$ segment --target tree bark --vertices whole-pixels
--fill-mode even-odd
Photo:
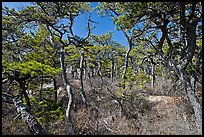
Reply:
[[[198,101],[198,100],[195,95],[194,92],[194,90],[192,86],[193,85],[190,80],[190,77],[189,77],[182,72],[180,72],[180,77],[179,77],[181,80],[183,85],[186,89],[187,94],[190,102],[193,108],[196,120],[196,124],[197,128],[199,134],[202,134],[202,107]]]
[[[84,59],[84,52],[79,50],[80,56],[81,54],[80,63],[80,71],[79,75],[80,87],[80,94],[85,106],[87,107],[87,100],[86,95],[84,91],[83,75],[84,66],[83,68]]]
[[[92,88],[93,87],[92,83],[91,72],[91,68],[89,66],[88,71],[88,77],[90,88]]]
[[[23,81],[19,81],[21,91],[25,98],[26,102],[26,104],[27,104],[29,109],[31,110],[31,105],[27,92],[26,94],[26,90],[25,83]]]
[[[151,81],[151,85],[153,89],[154,88],[155,78],[155,64],[152,64],[151,77],[152,77]]]
[[[31,105],[27,92],[26,94],[26,90],[24,90],[22,91],[24,96],[26,100],[26,104],[27,104],[29,109],[31,110]]]
[[[41,84],[39,94],[40,94],[39,97],[40,101],[42,101],[42,96],[43,84],[43,76],[42,74],[41,80]]]
[[[124,67],[123,74],[122,78],[124,78],[128,67],[128,64],[129,54],[132,49],[132,45],[130,41],[129,43],[129,47],[125,55],[125,60]]]
[[[86,77],[86,70],[87,72],[86,67],[87,69],[86,61],[84,57],[84,52],[83,55],[83,62],[85,63],[81,63],[85,65],[81,67],[83,67],[83,71],[81,72],[83,72],[83,76],[84,78],[82,79],[86,79],[87,75]]]
[[[103,80],[101,70],[101,62],[100,61],[96,62],[98,63],[98,67],[97,72],[100,78],[101,83],[101,87],[103,84]]]
[[[179,78],[181,79],[183,85],[186,89],[188,97],[194,110],[198,132],[200,134],[202,134],[202,107],[198,101],[194,93],[193,84],[191,83],[190,76],[189,76],[184,72],[186,72],[186,68],[189,63],[192,63],[192,60],[195,52],[196,46],[196,27],[198,23],[197,17],[195,16],[191,16],[195,18],[192,19],[187,21],[185,14],[186,8],[186,3],[182,3],[181,6],[181,12],[180,14],[181,24],[184,28],[186,32],[187,42],[188,49],[187,50],[187,55],[185,55],[184,59],[184,63],[181,64],[180,70],[180,74]],[[192,10],[191,15],[194,15],[195,10]],[[195,3],[194,5],[191,6],[195,6]]]
[[[114,62],[114,58],[112,58],[111,73],[111,80],[113,83],[114,73],[114,67],[115,63]]]
[[[111,93],[112,97],[116,100],[119,106],[119,115],[120,117],[124,116],[125,112],[123,107],[122,100],[119,98],[107,87],[107,90]]]
[[[170,69],[174,70],[174,71],[181,81],[183,86],[186,90],[189,100],[193,108],[196,120],[196,124],[198,131],[199,134],[202,134],[202,107],[198,101],[194,93],[194,91],[192,85],[193,85],[190,80],[190,76],[188,76],[185,72],[186,67],[185,67],[187,63],[187,59],[182,61],[181,64],[177,65],[175,65],[175,61],[174,63],[170,58],[166,57],[163,53],[159,51],[160,54],[164,61],[168,64],[169,68],[170,71]]]
[[[2,96],[2,100],[6,102],[14,104],[14,105],[16,108],[18,113],[22,115],[21,116],[24,121],[24,122],[28,124],[29,128],[35,136],[36,135],[45,135],[47,134],[46,131],[35,118],[30,112],[30,111],[27,107],[23,102],[22,99],[22,95],[20,94],[14,97],[4,94]],[[19,92],[22,92],[22,88],[21,91]]]
[[[53,79],[55,94],[55,100],[57,103],[57,82],[55,76]]]
[[[69,82],[66,76],[66,71],[64,63],[64,60],[65,56],[64,58],[65,52],[66,51],[62,48],[60,51],[60,63],[62,70],[62,76],[64,85],[66,88],[68,95],[69,99],[66,111],[66,116],[68,119],[68,123],[69,121],[72,128],[73,129],[74,127],[72,122],[71,111],[71,110],[73,106],[73,94],[70,83]]]
[[[196,99],[194,92],[193,94],[193,90],[191,86],[189,85],[188,84],[187,89],[188,97],[193,107],[195,116],[196,117],[196,121],[197,125],[198,133],[202,135],[202,106],[198,103],[197,98]]]
[[[115,68],[115,78],[119,77],[118,76],[118,63],[117,62],[119,61],[115,62],[115,66],[114,64]]]

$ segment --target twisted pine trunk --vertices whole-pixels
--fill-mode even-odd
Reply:
[[[85,105],[86,107],[87,105],[87,100],[86,95],[84,91],[83,75],[83,71],[84,67],[83,68],[84,58],[84,52],[79,50],[80,56],[81,54],[80,63],[80,71],[79,75],[80,85],[80,94]]]
[[[132,49],[132,44],[129,44],[129,47],[125,55],[125,62],[124,67],[123,74],[122,78],[125,78],[126,73],[128,66],[128,64],[129,54]]]
[[[17,111],[21,116],[24,121],[24,122],[28,124],[29,128],[35,136],[36,135],[45,135],[47,134],[46,131],[35,118],[30,112],[30,111],[27,106],[23,103],[22,98],[22,90],[21,88],[20,94],[14,97],[4,94],[2,94],[2,101],[4,101],[8,103],[14,104],[15,108],[16,106]]]
[[[69,125],[70,123],[72,130],[74,127],[72,122],[71,111],[71,110],[73,106],[73,94],[70,83],[69,82],[66,76],[66,71],[64,63],[65,54],[65,50],[63,49],[61,49],[60,52],[60,63],[62,70],[62,76],[64,85],[66,88],[68,95],[69,98],[66,112],[66,116],[68,119]]]
[[[55,100],[57,103],[57,82],[55,76],[53,79],[55,94]]]
[[[93,87],[92,83],[91,72],[91,68],[89,66],[88,71],[88,77],[90,88],[92,88]]]
[[[151,69],[151,75],[152,79],[151,80],[151,84],[152,88],[154,88],[155,80],[155,65],[156,64],[152,63],[152,69],[151,67],[152,71]]]
[[[101,62],[99,61],[97,62],[98,66],[97,72],[100,78],[101,83],[101,87],[102,86],[104,82],[103,81],[101,70]]]
[[[114,71],[114,67],[115,63],[114,62],[114,58],[112,58],[111,73],[111,80],[113,83]]]
[[[187,95],[194,111],[195,116],[196,120],[196,124],[197,128],[199,134],[202,134],[202,107],[200,103],[198,101],[197,97],[195,95],[194,90],[192,86],[192,84],[190,80],[190,77],[187,76],[182,73],[181,72],[180,78],[184,87],[186,88]]]

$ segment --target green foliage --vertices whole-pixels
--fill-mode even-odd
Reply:
[[[151,81],[149,80],[147,75],[145,74],[143,70],[140,70],[139,74],[138,72],[137,74],[135,70],[131,68],[127,68],[127,70],[124,78],[121,82],[117,83],[117,85],[120,89],[117,93],[116,91],[116,95],[123,100],[129,99],[128,98],[128,96],[131,96],[132,89],[133,87],[137,87],[137,89],[140,89],[145,90],[148,88],[144,85],[147,85],[145,84]]]
[[[62,108],[62,104],[61,102],[57,102],[50,100],[45,100],[45,99],[41,101],[35,97],[30,97],[30,101],[32,106],[36,106],[32,108],[32,110],[35,114],[36,119],[42,124],[45,122],[49,121],[53,121],[53,122],[60,119],[61,120],[65,119],[64,118],[64,110]],[[42,98],[47,98],[45,97],[49,96],[55,92],[56,92],[55,90],[51,89],[45,89],[47,90],[43,90]]]
[[[57,69],[54,68],[48,65],[46,65],[36,61],[28,61],[23,63],[15,62],[8,64],[7,69],[4,71],[9,71],[17,69],[21,71],[20,72],[22,75],[27,74],[31,74],[31,76],[36,76],[41,74],[51,76],[53,76],[57,74],[61,71],[61,68]]]
[[[65,63],[70,64],[68,65],[73,66],[76,67],[74,68],[79,67],[80,57],[80,53],[78,52],[76,47],[74,46],[69,46],[65,47],[65,49],[66,53],[70,56],[66,56],[65,59]]]
[[[110,32],[103,34],[99,36],[97,35],[99,34],[93,35],[92,34],[91,39],[93,43],[94,44],[98,44],[100,46],[106,46],[110,44],[112,42],[113,32]]]

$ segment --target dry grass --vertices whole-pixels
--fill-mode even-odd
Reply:
[[[125,111],[124,115],[120,116],[119,113],[119,108],[118,104],[114,103],[110,93],[104,88],[100,87],[100,82],[99,78],[93,79],[94,83],[94,87],[91,91],[87,80],[84,81],[84,88],[87,95],[90,106],[86,110],[83,105],[79,93],[79,81],[77,80],[72,81],[72,85],[75,96],[75,108],[72,112],[72,115],[75,128],[73,134],[80,135],[171,135],[169,134],[178,135],[185,135],[196,134],[195,122],[194,121],[193,112],[187,99],[183,97],[179,97],[171,95],[172,96],[164,96],[164,93],[160,92],[166,88],[171,87],[171,82],[167,83],[162,87],[158,87],[159,84],[156,83],[157,89],[153,90],[157,95],[148,96],[147,98],[140,99],[136,99],[135,96],[142,92],[152,94],[147,91],[139,91],[133,88],[132,95],[128,97],[124,100],[123,105]],[[3,103],[2,114],[2,133],[7,135],[16,134],[30,134],[28,128],[25,123],[15,123],[11,120],[16,116],[14,108],[10,105]],[[65,119],[61,120],[53,121],[48,121],[47,123],[43,123],[43,126],[48,130],[49,134],[60,135],[66,135],[71,133],[68,133],[67,124]],[[114,92],[121,90],[117,86],[108,79],[104,79],[106,86],[110,87],[112,84],[111,90]]]

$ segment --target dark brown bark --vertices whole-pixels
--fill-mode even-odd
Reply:
[[[55,101],[57,101],[57,83],[56,78],[53,78],[54,87],[55,93]]]
[[[155,78],[155,64],[152,64],[152,66],[151,70],[152,68],[151,73],[152,79],[151,80],[151,84],[152,88],[154,88]]]
[[[133,47],[133,43],[132,45],[131,41],[127,40],[129,41],[129,47],[125,55],[125,58],[124,69],[122,78],[124,78],[128,67],[128,64],[129,54]],[[128,39],[129,39],[129,38],[128,37]]]
[[[21,91],[20,89],[21,93],[20,94],[24,95],[26,102],[27,105],[30,110],[31,110],[31,104],[27,93],[26,90],[27,89],[25,85],[26,85],[25,81],[21,81],[19,78],[18,80],[20,87]]]
[[[31,105],[30,100],[27,93],[26,94],[26,90],[24,90],[22,91],[24,96],[26,100],[26,104],[27,104],[29,109],[31,110]]]

